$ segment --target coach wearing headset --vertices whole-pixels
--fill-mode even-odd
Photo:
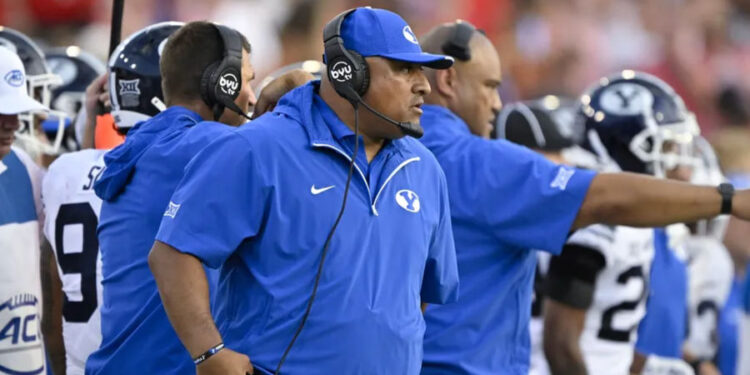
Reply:
[[[125,143],[105,155],[106,168],[95,185],[96,194],[103,199],[98,234],[104,272],[102,316],[102,345],[87,359],[86,374],[184,374],[194,370],[192,362],[169,324],[147,265],[147,256],[170,197],[181,177],[186,163],[207,143],[245,121],[244,115],[255,101],[250,82],[254,75],[250,59],[250,45],[242,35],[232,29],[205,22],[193,22],[172,31],[166,44],[161,43],[167,37],[150,29],[145,30],[147,43],[136,47],[144,54],[152,55],[162,48],[159,66],[166,110],[129,130]],[[130,58],[134,67],[143,66],[140,61],[122,53],[115,58]],[[146,82],[134,80],[135,90]],[[219,122],[198,124],[205,119]],[[222,110],[231,105],[236,111]]]
[[[445,303],[456,299],[458,283],[445,180],[437,163],[426,148],[404,133],[418,135],[422,98],[431,91],[421,67],[448,68],[453,62],[448,56],[424,54],[409,26],[397,14],[379,9],[359,8],[341,14],[327,25],[324,34],[328,76],[289,92],[272,112],[213,142],[194,158],[170,203],[149,259],[171,323],[196,362],[198,374],[244,374],[251,371],[249,356],[257,374],[418,374],[421,365],[424,325],[419,302]],[[201,262],[211,267],[222,266],[214,320],[209,309],[208,289]]]
[[[461,295],[456,303],[440,306],[428,306],[425,312],[424,364],[422,374],[528,374],[530,352],[528,329],[536,253],[527,249],[542,249],[556,254],[560,252],[570,231],[595,223],[651,227],[712,217],[723,212],[750,220],[750,190],[732,192],[714,187],[701,187],[624,173],[596,173],[554,164],[527,149],[502,141],[488,139],[501,104],[497,89],[501,80],[500,62],[497,52],[489,39],[465,21],[437,26],[421,40],[426,51],[447,53],[458,60],[451,69],[427,72],[433,91],[426,98],[422,120],[426,133],[420,140],[433,152],[446,174],[461,282]]]

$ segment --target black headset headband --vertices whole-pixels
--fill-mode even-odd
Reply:
[[[356,10],[356,8],[342,12],[329,22],[324,28],[323,34],[325,58],[327,65],[327,72],[328,78],[337,93],[354,104],[359,102],[366,91],[369,83],[368,68],[364,58],[355,52],[346,49],[341,33],[343,23],[347,16]]]
[[[469,47],[469,43],[474,33],[478,31],[482,33],[482,31],[475,28],[471,23],[461,20],[457,20],[452,26],[453,30],[451,37],[441,47],[443,53],[462,61],[467,61],[471,59],[471,52]]]
[[[220,116],[226,106],[234,110],[238,109],[234,101],[239,95],[242,84],[241,70],[242,62],[242,39],[239,33],[235,30],[222,25],[212,24],[220,34],[223,44],[223,57],[221,61],[210,65],[203,74],[202,94],[204,101],[213,109],[215,120]]]

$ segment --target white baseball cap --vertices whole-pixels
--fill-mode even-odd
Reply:
[[[45,111],[49,109],[39,102],[28,95],[26,84],[26,76],[24,67],[20,58],[12,51],[4,46],[0,46],[0,114],[16,114],[33,111]]]

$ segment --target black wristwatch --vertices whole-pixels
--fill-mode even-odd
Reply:
[[[731,214],[732,210],[732,199],[734,195],[735,191],[734,186],[730,183],[721,183],[717,189],[722,198],[721,210],[721,214]]]

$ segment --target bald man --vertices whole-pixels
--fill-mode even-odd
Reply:
[[[459,300],[453,304],[428,306],[425,312],[426,327],[422,374],[528,374],[530,354],[528,328],[536,257],[533,249],[542,249],[553,254],[559,254],[570,232],[593,223],[642,227],[652,227],[716,216],[723,211],[747,220],[750,216],[750,190],[738,191],[735,195],[718,192],[716,187],[704,187],[624,173],[597,173],[554,164],[528,149],[500,140],[488,140],[490,132],[501,105],[497,90],[502,78],[499,57],[490,40],[465,21],[438,26],[421,40],[426,52],[449,54],[457,60],[450,69],[426,72],[432,89],[426,97],[421,122],[426,134],[420,139],[436,156],[447,178],[453,227],[461,285]]]

